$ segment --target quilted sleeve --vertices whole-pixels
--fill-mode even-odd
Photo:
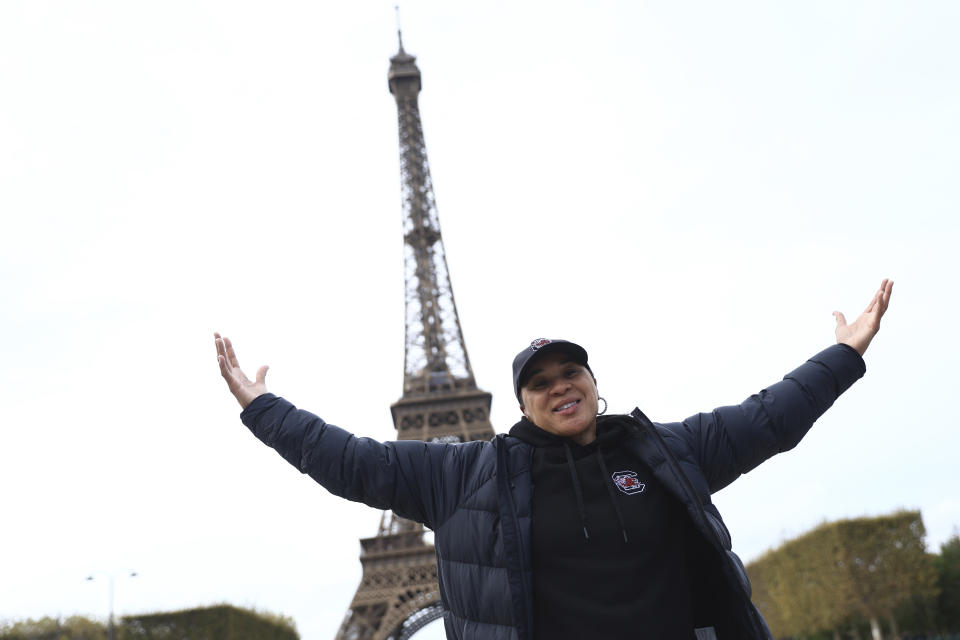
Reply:
[[[712,494],[774,455],[795,447],[814,423],[840,395],[865,373],[865,365],[860,355],[847,345],[838,344],[821,351],[778,382],[749,397],[739,405],[720,407],[711,412],[694,415],[680,423],[665,426],[683,439],[705,474]]]
[[[273,448],[291,464],[311,477],[334,495],[381,509],[389,509],[403,517],[433,527],[434,522],[443,522],[459,501],[459,489],[464,467],[486,443],[446,444],[409,441],[380,442],[369,438],[357,437],[309,412],[299,409],[284,399],[269,393],[256,398],[241,414],[242,421],[261,441]]]

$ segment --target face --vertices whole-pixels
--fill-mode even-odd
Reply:
[[[522,409],[525,416],[538,427],[552,434],[569,438],[582,445],[592,442],[596,437],[596,418],[598,406],[598,392],[595,379],[586,367],[570,360],[567,354],[555,351],[540,356],[531,364],[531,373],[521,389]]]

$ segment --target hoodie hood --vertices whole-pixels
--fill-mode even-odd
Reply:
[[[597,439],[586,445],[581,445],[568,438],[561,437],[541,429],[525,416],[510,429],[509,434],[534,447],[532,470],[535,487],[548,477],[551,490],[555,489],[556,473],[561,466],[566,468],[565,473],[569,475],[570,485],[582,528],[585,540],[589,542],[590,536],[585,507],[582,480],[577,470],[577,461],[591,456],[595,457],[601,476],[600,481],[605,487],[615,513],[624,541],[629,541],[623,516],[608,479],[610,475],[604,458],[616,451],[621,441],[630,434],[622,416],[611,416],[597,417]]]
[[[580,445],[572,440],[553,434],[542,429],[529,420],[525,416],[509,430],[509,435],[515,437],[536,448],[546,448],[561,447],[566,443],[575,454],[581,452],[587,455],[599,446],[605,448],[616,445],[629,434],[629,430],[622,420],[617,420],[617,416],[600,416],[597,420],[597,440],[587,445]]]

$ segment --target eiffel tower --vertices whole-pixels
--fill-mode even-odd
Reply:
[[[399,30],[399,52],[389,59],[388,86],[397,101],[402,192],[405,277],[405,353],[403,395],[390,407],[398,438],[450,443],[492,438],[494,434],[489,417],[491,394],[477,388],[462,334],[447,267],[418,106],[421,78],[415,57],[405,52]],[[384,511],[376,537],[361,539],[362,580],[336,637],[343,640],[405,640],[444,613],[439,592],[434,546],[424,540],[424,526]]]

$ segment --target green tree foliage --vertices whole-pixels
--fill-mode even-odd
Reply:
[[[181,640],[185,638],[192,640],[300,640],[292,619],[282,616],[237,608],[227,605],[137,616],[123,617],[124,640]]]
[[[300,640],[292,619],[276,614],[233,607],[227,604],[217,606],[180,611],[124,617],[121,623],[116,625],[116,640]],[[0,640],[108,640],[108,632],[105,624],[77,616],[63,620],[49,617],[38,620],[19,621],[0,624]]]
[[[107,631],[105,625],[81,616],[75,616],[64,619],[47,617],[37,620],[31,619],[0,624],[0,640],[107,640]]]
[[[779,578],[782,567],[778,561],[779,557],[774,552],[770,551],[747,566],[752,588],[752,600],[763,615],[775,637],[782,635],[792,629],[782,595],[781,591],[785,582]]]
[[[936,597],[936,572],[925,549],[925,529],[919,512],[900,512],[893,515],[837,522],[842,532],[846,566],[854,591],[854,613],[870,620],[891,619],[898,607],[914,598],[929,599]]]
[[[939,628],[936,611],[937,600],[929,597],[915,596],[911,601],[903,604],[898,608],[894,616],[899,624],[899,629],[909,636],[921,635]],[[928,553],[928,561],[930,565],[935,567],[938,560],[938,555]],[[956,640],[960,640],[959,636]]]
[[[878,629],[881,620],[894,622],[896,613],[919,602],[928,602],[937,596],[936,574],[930,556],[925,552],[923,523],[919,512],[898,512],[891,515],[826,523],[766,554],[747,567],[754,587],[754,601],[767,620],[775,637],[810,636],[820,632],[851,628],[857,621],[868,620]]]
[[[747,569],[754,587],[754,601],[767,620],[775,637],[796,636],[808,636],[820,630],[839,628],[850,615],[853,597],[850,583],[844,573],[839,531],[834,525],[825,524],[767,554],[750,564]]]
[[[960,632],[960,535],[955,534],[941,546],[940,554],[935,559],[938,586],[940,590],[937,606],[938,623],[944,631]]]

